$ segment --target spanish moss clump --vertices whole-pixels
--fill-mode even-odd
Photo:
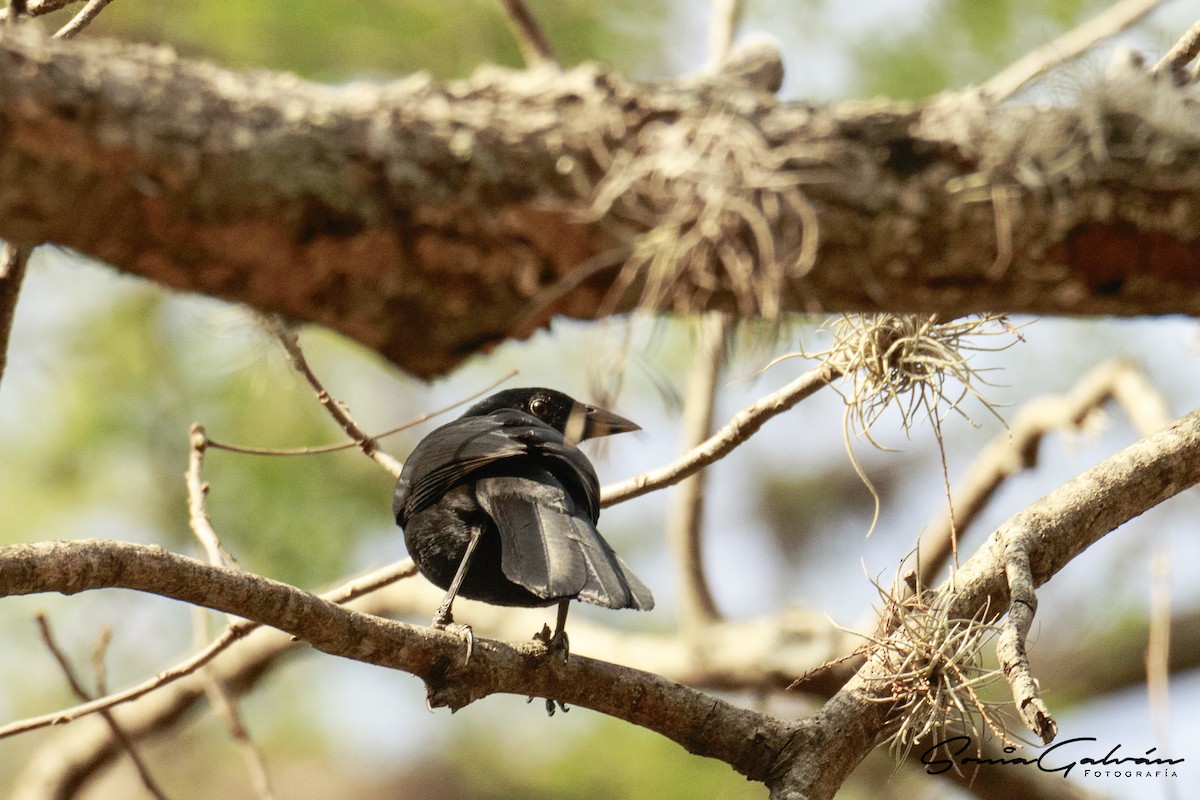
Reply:
[[[983,651],[1000,629],[983,621],[988,618],[986,606],[974,619],[950,618],[944,597],[930,604],[919,595],[900,602],[880,585],[876,584],[886,606],[881,618],[889,622],[890,634],[868,636],[867,655],[882,666],[883,676],[878,679],[889,684],[889,694],[878,701],[892,703],[885,738],[897,759],[907,756],[912,747],[921,742],[936,743],[956,735],[970,735],[977,745],[993,735],[1011,745],[1001,703],[991,703],[981,697],[982,689],[1003,678],[1001,669],[984,666]]]
[[[844,316],[836,323],[832,348],[821,355],[844,374],[842,393],[847,403],[849,428],[885,450],[871,435],[872,428],[887,408],[893,406],[900,411],[902,426],[907,434],[915,421],[925,416],[937,427],[952,410],[969,419],[960,404],[971,395],[1000,419],[994,407],[977,387],[979,383],[990,385],[969,362],[971,352],[1004,350],[1021,338],[1019,332],[1001,315],[982,315],[942,323],[936,316],[878,314],[861,316]],[[1007,343],[990,347],[981,345],[974,337],[999,335],[1011,337]]]
[[[961,406],[965,399],[972,396],[1004,423],[994,406],[978,387],[991,384],[980,376],[982,371],[969,363],[972,352],[1005,350],[1022,337],[1004,316],[987,314],[943,322],[935,316],[879,314],[843,316],[835,325],[833,346],[816,355],[844,375],[838,388],[846,403],[842,430],[853,467],[876,500],[872,531],[879,515],[879,498],[853,452],[853,437],[864,437],[879,449],[888,450],[873,437],[872,428],[890,406],[899,410],[901,426],[908,435],[915,421],[928,417],[939,445],[942,449],[941,423],[952,411],[973,422]],[[982,345],[977,338],[987,336],[1005,336],[1010,340],[994,347]],[[943,449],[942,460],[945,475],[945,457]]]
[[[772,145],[753,123],[734,113],[719,110],[696,121],[681,120],[646,124],[629,147],[597,154],[605,173],[592,193],[591,215],[598,219],[620,220],[630,251],[607,303],[614,307],[629,290],[640,290],[639,308],[693,312],[710,307],[713,297],[731,301],[741,318],[779,319],[788,283],[812,270],[817,252],[817,213],[801,190],[806,178],[803,154]]]

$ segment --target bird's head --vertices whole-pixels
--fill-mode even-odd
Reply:
[[[501,409],[516,409],[531,415],[564,434],[568,441],[577,442],[587,439],[619,433],[640,430],[640,426],[608,410],[582,403],[561,392],[545,388],[515,388],[499,392],[470,407],[462,416],[483,416]]]

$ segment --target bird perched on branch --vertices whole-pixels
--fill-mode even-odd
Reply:
[[[599,480],[590,461],[574,444],[585,439],[641,429],[636,424],[609,411],[581,403],[560,392],[542,387],[501,391],[470,407],[460,418],[434,430],[419,443],[405,463],[394,493],[393,512],[414,562],[425,577],[448,593],[433,619],[435,629],[452,625],[451,605],[457,595],[497,605],[531,607],[558,604],[557,625],[552,637],[547,627],[539,637],[551,648],[566,651],[565,621],[572,598],[611,608],[652,609],[654,602],[650,591],[630,570],[595,528],[600,510]],[[466,627],[468,659],[473,639]]]

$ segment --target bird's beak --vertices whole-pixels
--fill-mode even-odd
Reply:
[[[610,411],[597,407],[580,404],[573,410],[572,417],[576,415],[576,410],[582,410],[582,431],[579,439],[582,440],[626,432],[641,430],[639,425]]]

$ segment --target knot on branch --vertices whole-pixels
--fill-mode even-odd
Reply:
[[[784,69],[782,57],[778,42],[772,38],[764,36],[753,36],[747,38],[735,46],[725,61],[721,64],[719,76],[727,81],[732,81],[751,89],[763,92],[775,93],[781,88],[784,77]]]

